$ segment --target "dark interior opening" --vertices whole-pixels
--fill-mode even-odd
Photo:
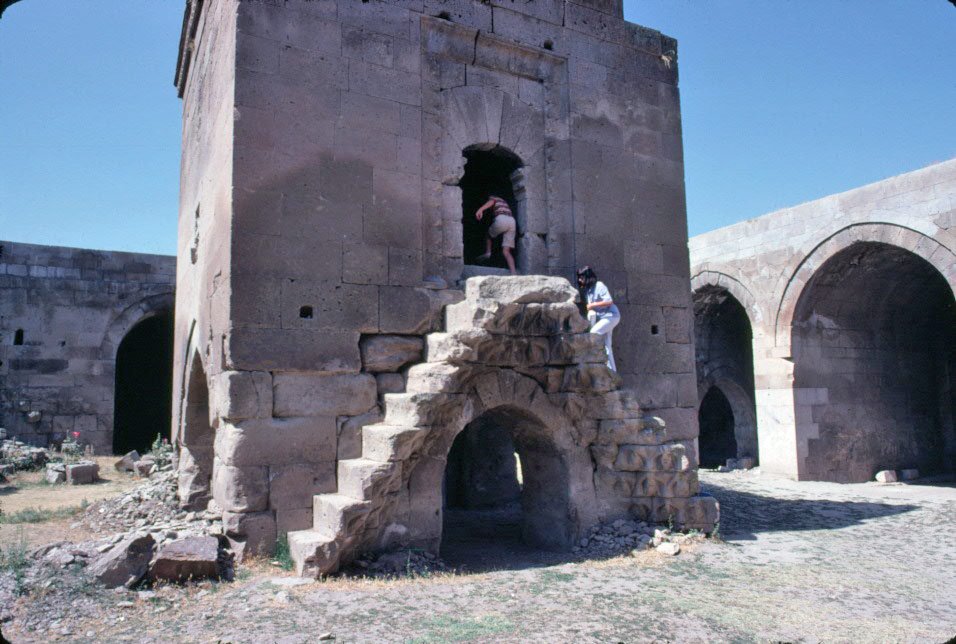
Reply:
[[[737,458],[737,444],[734,430],[735,426],[733,412],[730,404],[723,392],[717,387],[711,387],[705,395],[701,403],[699,411],[699,424],[700,428],[699,443],[700,466],[713,468],[725,464],[728,459]]]
[[[557,561],[571,545],[568,491],[568,474],[562,458],[537,435],[542,425],[519,410],[495,410],[478,417],[457,436],[449,452],[445,472],[441,556],[448,563],[474,571]]]
[[[173,350],[173,326],[171,313],[167,312],[139,322],[125,337],[118,348],[115,372],[113,450],[115,454],[122,454],[135,449],[141,453],[148,450],[158,435],[168,439],[170,435],[171,419]]]
[[[486,236],[493,218],[487,210],[480,223],[474,217],[477,209],[487,201],[490,195],[494,194],[506,200],[513,213],[517,214],[517,202],[512,178],[512,174],[523,165],[519,157],[502,146],[485,147],[471,146],[463,152],[466,162],[463,176],[459,183],[462,193],[463,252],[464,264],[469,265],[477,264],[477,258],[485,252]],[[501,251],[501,237],[494,239],[492,258],[483,265],[501,268],[508,268]],[[517,247],[513,253],[517,263]]]
[[[24,341],[24,329],[16,329],[14,336],[14,340],[13,345],[23,345]]]
[[[817,436],[809,439],[805,464],[808,479],[842,482],[871,481],[876,472],[886,469],[917,469],[921,475],[953,473],[956,468],[956,428],[953,416],[953,375],[956,371],[956,304],[951,286],[934,266],[914,253],[885,243],[857,242],[832,256],[818,268],[799,297],[794,314],[791,346],[794,363],[794,385],[798,427],[814,425]]]

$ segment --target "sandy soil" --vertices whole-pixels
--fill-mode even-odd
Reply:
[[[44,471],[20,472],[7,484],[0,485],[0,507],[8,517],[26,509],[53,510],[76,508],[106,498],[116,496],[135,486],[140,481],[130,474],[117,472],[113,465],[117,458],[112,456],[93,457],[100,467],[100,480],[93,485],[75,486],[63,484],[51,485],[44,482]],[[75,521],[69,518],[59,518],[39,523],[9,523],[0,517],[0,548],[14,540],[25,539],[30,546],[60,540],[77,540],[85,538],[86,533],[69,527]]]
[[[242,571],[234,584],[205,583],[186,589],[168,586],[151,593],[96,591],[97,610],[81,614],[62,605],[62,624],[45,633],[26,633],[4,624],[4,633],[14,641],[75,640],[79,641],[312,642],[330,632],[338,642],[560,641],[599,642],[679,641],[684,642],[944,642],[956,633],[956,491],[952,485],[846,485],[792,482],[761,477],[757,472],[721,474],[702,472],[702,482],[722,502],[721,540],[694,545],[671,559],[653,552],[600,562],[541,564],[510,570],[395,581],[335,580],[320,582],[299,580],[264,563]],[[17,610],[29,610],[28,598]]]

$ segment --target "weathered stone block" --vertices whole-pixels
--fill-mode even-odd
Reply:
[[[361,367],[358,343],[360,333],[353,332],[316,331],[301,329],[234,328],[226,343],[226,365],[229,369],[249,371],[266,371],[287,370],[337,372],[357,372]]]
[[[225,371],[214,379],[214,392],[212,396],[214,406],[213,415],[226,420],[235,421],[252,418],[271,418],[273,409],[272,382],[272,374],[264,371]]]
[[[235,424],[223,422],[216,433],[216,456],[228,465],[239,466],[271,465],[276,466],[305,462],[318,463],[332,460],[336,452],[336,421],[334,416],[314,416],[298,418],[276,418],[265,420],[247,420]]]
[[[126,539],[118,543],[95,559],[87,569],[87,573],[108,587],[113,588],[123,586],[130,587],[141,579],[146,573],[153,555],[155,542],[152,536],[139,534]]]
[[[95,483],[98,478],[99,465],[90,461],[81,461],[81,462],[66,465],[66,482],[72,485],[85,485]]]
[[[277,527],[275,515],[272,511],[241,513],[227,511],[223,513],[223,528],[227,536],[241,540],[244,545],[244,555],[260,556],[269,555],[274,552],[277,539]]]
[[[375,378],[369,374],[341,374],[276,373],[274,377],[274,416],[282,417],[356,415],[366,412],[376,404],[377,394]]]
[[[334,459],[326,462],[319,463],[297,464],[271,467],[269,473],[269,506],[272,510],[295,508],[311,508],[313,495],[334,492],[336,487]]]
[[[267,467],[261,466],[233,466],[218,462],[214,468],[212,487],[214,500],[225,510],[231,512],[255,512],[264,510],[268,507],[269,489],[269,471]]]
[[[380,397],[388,393],[403,393],[406,389],[406,383],[405,378],[402,374],[396,373],[380,373],[376,375],[377,390]]]
[[[692,443],[673,443],[657,446],[627,445],[621,445],[616,459],[614,463],[614,468],[620,471],[685,471],[691,469],[696,469],[696,449]]]
[[[365,371],[374,373],[383,372],[395,372],[409,363],[422,361],[423,343],[422,337],[389,335],[372,335],[363,337],[360,344],[363,366]]]
[[[381,422],[383,418],[380,407],[376,406],[372,411],[358,416],[348,417],[341,417],[337,418],[338,436],[338,442],[337,451],[339,459],[360,458],[362,451],[362,426]]]
[[[163,581],[180,582],[208,579],[218,579],[222,573],[219,556],[219,540],[212,536],[192,536],[165,543],[159,550],[149,572],[150,579]]]

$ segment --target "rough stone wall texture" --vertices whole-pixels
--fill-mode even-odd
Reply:
[[[455,286],[464,274],[460,187],[465,148],[503,146],[521,158],[524,167],[513,177],[517,203],[519,266],[523,272],[569,276],[578,264],[592,264],[612,290],[624,317],[616,335],[621,377],[642,405],[694,434],[696,421],[681,135],[675,40],[625,21],[617,0],[551,0],[536,2],[449,0],[298,0],[286,2],[210,0],[188,3],[179,86],[184,99],[183,193],[180,212],[180,290],[177,300],[177,391],[189,409],[187,363],[199,354],[209,386],[208,424],[199,432],[231,450],[236,436],[287,437],[310,444],[281,458],[265,448],[252,462],[227,462],[221,449],[216,500],[260,525],[277,524],[281,532],[309,525],[310,498],[269,493],[289,469],[334,471],[336,458],[356,452],[359,429],[381,414],[378,396],[402,387],[394,371],[379,376],[363,362],[362,343],[375,334],[417,338],[440,327],[442,307],[455,299],[442,286]],[[259,491],[241,508],[225,498],[239,488]],[[239,403],[253,380],[269,395]],[[334,477],[319,477],[316,491],[334,486]]]
[[[956,160],[952,160],[695,237],[690,242],[694,295],[720,289],[736,298],[747,311],[753,330],[753,362],[761,465],[767,470],[798,479],[867,480],[880,468],[923,467],[925,472],[956,468],[956,435],[953,428],[954,376],[956,370],[953,291],[956,286]]]
[[[121,341],[136,324],[153,315],[172,311],[175,257],[31,245],[0,240],[0,426],[22,440],[43,446],[61,441],[70,433],[79,430],[81,443],[92,445],[98,453],[111,453],[113,441],[114,377],[116,353]]]

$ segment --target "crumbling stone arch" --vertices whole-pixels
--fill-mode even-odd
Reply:
[[[848,225],[820,241],[805,253],[797,253],[793,263],[783,274],[788,277],[782,289],[774,289],[781,294],[774,318],[774,339],[778,354],[789,356],[792,352],[791,338],[794,315],[798,300],[817,269],[830,259],[853,244],[861,242],[881,243],[897,247],[910,252],[928,262],[945,278],[951,289],[956,282],[956,251],[923,232],[897,224],[885,222],[868,222]]]
[[[575,449],[573,422],[563,412],[552,405],[539,385],[531,379],[511,372],[503,372],[486,374],[476,382],[472,393],[471,414],[457,431],[447,431],[437,441],[436,450],[445,460],[455,439],[463,429],[479,418],[492,417],[508,429],[521,462],[524,484],[521,497],[523,514],[522,533],[526,543],[541,548],[560,551],[569,549],[590,524],[585,520],[593,510],[595,497],[591,462]]]
[[[185,507],[194,510],[205,509],[212,497],[212,484],[214,461],[215,429],[210,414],[209,384],[207,378],[207,372],[198,350],[193,350],[186,365],[187,377],[185,381],[181,409],[180,427],[177,433],[177,447],[179,459],[178,476],[178,492],[181,504]]]

